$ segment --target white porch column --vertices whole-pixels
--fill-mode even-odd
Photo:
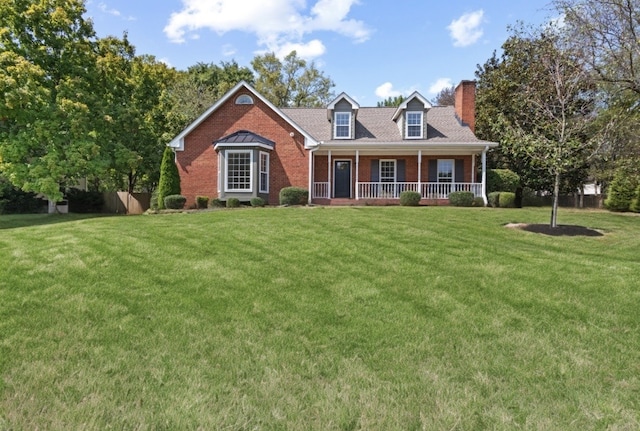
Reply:
[[[486,194],[486,153],[488,149],[488,145],[482,152],[482,157],[481,155],[482,163],[482,197],[484,201],[485,205],[487,205],[488,201]]]
[[[359,185],[358,187],[359,179],[359,150],[356,150],[355,159],[355,199],[359,201]]]
[[[421,176],[422,156],[422,152],[420,149],[418,152],[418,180],[417,178],[418,186],[418,194],[419,192],[422,198],[421,181]]]
[[[328,153],[328,198],[332,198],[332,188],[333,190],[331,178],[332,166],[331,168],[332,163],[332,159],[331,150],[329,150]]]
[[[313,149],[309,151],[309,172],[308,179],[309,183],[308,204],[311,204],[314,193],[314,150],[316,149]]]
[[[471,180],[471,184],[476,183],[476,154],[473,154],[472,157],[472,162],[471,171],[472,175]]]

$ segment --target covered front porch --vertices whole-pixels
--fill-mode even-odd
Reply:
[[[412,191],[420,193],[422,201],[426,203],[447,203],[450,193],[458,191],[470,192],[486,201],[486,147],[477,152],[407,150],[397,151],[390,155],[389,151],[332,149],[312,151],[310,161],[310,201],[319,204],[329,204],[333,203],[346,204],[367,203],[376,204],[395,203],[403,191]]]

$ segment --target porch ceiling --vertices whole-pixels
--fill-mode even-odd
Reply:
[[[386,143],[358,143],[358,144],[338,142],[329,142],[321,143],[320,147],[315,151],[314,155],[326,155],[330,150],[333,155],[355,155],[355,151],[359,151],[360,155],[417,155],[418,151],[422,151],[422,155],[464,155],[479,154],[488,147],[495,147],[497,143],[482,141],[475,142],[443,143],[426,143],[422,142],[410,143],[405,142],[399,143],[392,142]]]

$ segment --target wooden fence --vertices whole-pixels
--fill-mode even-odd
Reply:
[[[125,214],[143,214],[150,206],[150,193],[130,193],[122,191],[118,192],[104,192],[104,212],[108,213]]]

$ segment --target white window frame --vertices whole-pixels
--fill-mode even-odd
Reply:
[[[424,113],[421,111],[407,111],[405,121],[405,135],[406,139],[423,139],[424,121]],[[418,136],[410,136],[409,133],[410,127],[419,127],[420,133]],[[410,123],[409,120],[410,115],[419,115],[419,124]]]
[[[253,192],[254,184],[254,154],[253,156],[254,151],[250,150],[227,150],[225,153],[225,192],[236,192],[249,193]],[[229,184],[229,159],[231,154],[248,154],[250,155],[249,160],[249,189],[244,189],[230,188],[228,182]]]
[[[455,160],[453,159],[438,159],[437,164],[437,182],[440,183],[454,183],[455,181]],[[441,169],[441,163],[445,163],[443,162],[447,162],[451,164],[451,180],[449,181],[441,181],[440,177]]]
[[[381,159],[379,162],[379,182],[394,183],[398,182],[397,181],[397,160],[393,159]],[[386,177],[386,179],[383,179],[383,164],[385,164],[386,163],[391,163],[393,166],[393,176],[392,181],[389,181],[389,177]]]
[[[352,133],[352,112],[334,112],[334,139],[351,139]],[[347,136],[338,136],[338,127],[347,127]],[[347,124],[338,124],[338,116],[342,115],[347,116]]]
[[[259,165],[258,169],[259,177],[259,193],[269,193],[269,181],[270,157],[269,153],[260,151],[259,154]],[[265,178],[264,185],[262,179],[264,174]],[[262,163],[264,159],[264,164]]]

